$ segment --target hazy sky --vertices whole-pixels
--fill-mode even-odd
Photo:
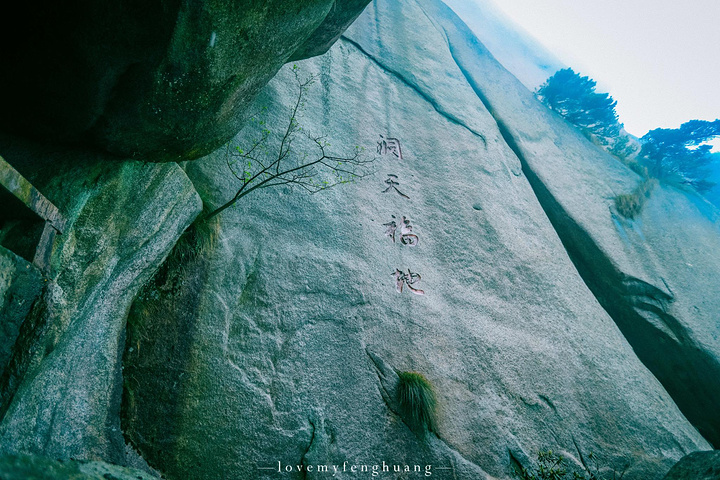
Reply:
[[[610,93],[618,103],[617,111],[628,132],[641,137],[650,129],[660,127],[675,128],[685,121],[695,118],[713,120],[720,117],[720,0],[494,0],[496,6],[527,31],[567,65],[598,82],[598,91]]]

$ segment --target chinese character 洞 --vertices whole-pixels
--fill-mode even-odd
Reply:
[[[397,189],[399,182],[395,181],[398,179],[397,175],[392,174],[388,174],[388,178],[383,182],[389,186],[381,193],[386,193],[392,189],[393,189],[401,196],[407,199],[411,198],[409,197]]]
[[[398,293],[402,293],[403,287],[406,285],[411,292],[417,295],[424,295],[425,292],[412,286],[414,284],[421,280],[420,274],[411,272],[409,268],[407,273],[402,272],[397,268],[393,275],[396,281],[396,290]]]
[[[378,154],[384,155],[389,152],[397,158],[401,160],[403,159],[402,152],[399,139],[390,137],[386,138],[382,135],[380,135],[381,139],[377,143],[377,150]]]

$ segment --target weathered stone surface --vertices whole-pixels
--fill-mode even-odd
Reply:
[[[132,469],[97,461],[89,461],[85,462],[72,460],[66,461],[53,460],[45,457],[26,455],[1,455],[0,460],[0,479],[5,480],[154,480],[158,478],[139,470]]]
[[[716,450],[715,451],[699,452],[694,452],[682,458],[668,473],[663,480],[715,480],[720,479],[720,451]]]
[[[291,60],[299,60],[308,58],[326,53],[331,46],[335,43],[342,34],[362,12],[369,2],[369,0],[341,0],[334,2],[332,7],[322,24],[318,28],[293,55]]]
[[[34,223],[43,223],[42,233],[37,239],[25,232],[21,235],[23,239],[23,246],[19,249],[43,272],[48,273],[49,263],[54,243],[55,236],[62,233],[66,225],[66,220],[54,205],[38,191],[35,187],[4,159],[0,156],[0,204],[4,207],[0,211],[0,221],[3,231],[7,229],[6,222],[21,219],[24,225],[28,226]],[[3,243],[7,239],[2,238]]]
[[[338,153],[359,144],[374,152],[380,135],[401,140],[403,159],[379,153],[374,176],[313,195],[282,188],[255,192],[214,219],[207,229],[216,239],[182,267],[153,281],[131,309],[125,358],[126,388],[125,433],[149,462],[169,478],[213,479],[219,471],[232,478],[277,478],[277,465],[368,464],[432,465],[434,478],[509,478],[512,465],[525,464],[542,448],[560,451],[579,465],[583,454],[595,452],[606,465],[625,471],[625,480],[658,479],[685,453],[710,448],[635,353],[581,279],[495,119],[452,56],[443,22],[452,17],[435,3],[407,1],[375,1],[325,56],[298,64],[303,72],[318,74],[322,83],[309,92],[302,127],[316,134],[324,133]],[[396,414],[391,392],[394,369],[421,371],[437,389],[438,436],[417,437]],[[216,207],[231,197],[237,187],[220,152],[187,166],[187,172],[207,205]],[[291,73],[284,71],[262,92],[255,105],[269,107],[267,124],[277,135],[286,125],[288,107],[295,98]],[[410,218],[420,243],[412,248],[391,242],[382,225],[404,215]],[[394,269],[421,273],[423,296],[395,291]],[[385,184],[388,174],[397,175],[403,198]],[[237,140],[246,145],[256,132],[242,131]]]
[[[21,217],[27,215],[27,211],[31,212],[43,220],[51,224],[58,232],[62,233],[66,225],[66,220],[53,204],[46,199],[32,184],[15,170],[4,158],[0,157],[0,190],[3,194],[6,192],[14,197],[23,204],[25,210],[4,208],[0,215],[0,219],[15,218]],[[5,200],[3,195],[2,199]]]
[[[40,294],[44,283],[42,275],[37,268],[5,248],[0,247],[0,373],[4,370],[10,356],[11,350],[19,333],[19,329],[34,302]]]
[[[618,325],[638,356],[661,382],[687,417],[712,444],[720,445],[720,410],[716,407],[720,392],[720,296],[715,292],[720,274],[720,212],[696,195],[663,185],[654,188],[640,215],[631,221],[619,214],[614,205],[614,196],[633,192],[642,179],[628,168],[593,145],[562,119],[543,106],[478,43],[467,29],[457,21],[440,21],[447,34],[449,45],[458,64],[494,116],[506,140],[523,162],[523,168],[539,199],[585,282]],[[431,15],[441,15],[439,6]]]
[[[155,161],[190,159],[209,153],[235,135],[244,121],[245,110],[257,92],[300,47],[310,55],[327,47],[365,6],[367,1],[306,0],[302,2],[229,0],[194,2],[163,0],[140,2],[81,1],[63,5],[42,0],[15,5],[11,14],[9,5],[3,8],[3,19],[32,18],[32,31],[28,33],[26,23],[14,20],[0,29],[1,63],[8,74],[0,77],[0,124],[4,129],[45,138],[92,142],[120,156]]]
[[[27,156],[46,159],[50,166],[37,170],[32,180],[69,219],[68,229],[59,238],[52,259],[53,272],[42,299],[38,301],[23,326],[14,355],[0,382],[0,452],[39,454],[56,458],[101,459],[118,463],[125,463],[125,445],[120,433],[119,410],[121,387],[121,361],[126,314],[133,297],[159,266],[181,233],[201,210],[200,199],[183,171],[175,164],[158,165],[135,162],[112,162],[93,153],[77,151],[57,153],[57,148],[46,149],[17,145],[8,158]]]

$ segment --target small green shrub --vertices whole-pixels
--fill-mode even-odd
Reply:
[[[629,219],[633,219],[641,212],[643,204],[640,197],[635,192],[630,194],[625,194],[617,195],[614,199],[616,209],[622,216]]]
[[[565,461],[563,457],[549,450],[538,452],[537,468],[523,468],[519,475],[522,480],[563,480],[567,478],[567,469],[565,466]]]
[[[614,201],[616,209],[622,216],[629,219],[633,219],[640,214],[645,203],[649,198],[652,190],[658,182],[654,179],[647,179],[642,183],[630,194],[621,194],[614,197]]]
[[[426,429],[429,431],[436,431],[436,410],[437,402],[435,393],[431,383],[421,373],[405,371],[398,374],[399,378],[399,383],[397,392],[398,398],[398,403],[401,409],[401,413],[405,421],[413,430],[420,431]]]
[[[587,457],[592,465],[587,464],[585,460],[581,456],[584,472],[570,471],[566,465],[566,459],[550,450],[537,452],[537,465],[532,468],[524,468],[515,471],[516,476],[523,480],[621,480],[624,475],[624,471],[618,473],[616,469],[601,468],[595,455],[591,452]]]

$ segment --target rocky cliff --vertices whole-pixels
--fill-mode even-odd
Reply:
[[[517,468],[532,465],[538,450],[554,449],[580,471],[591,453],[627,479],[660,479],[682,456],[717,444],[720,421],[711,405],[719,390],[716,280],[720,275],[717,211],[684,192],[663,186],[653,188],[641,214],[631,221],[616,212],[614,196],[632,191],[642,180],[539,104],[440,0],[377,0],[337,39],[362,5],[325,11],[321,28],[270,63],[328,51],[321,56],[296,62],[300,75],[315,75],[319,81],[308,88],[299,121],[304,131],[325,136],[327,150],[340,157],[357,145],[374,161],[372,173],[354,182],[312,194],[285,186],[256,191],[209,221],[200,214],[224,204],[239,189],[224,149],[182,165],[113,160],[105,153],[1,136],[4,158],[23,165],[22,173],[68,217],[68,231],[57,239],[49,272],[18,275],[21,259],[3,254],[4,284],[47,283],[39,300],[21,312],[25,317],[0,382],[0,453],[11,454],[0,465],[21,465],[19,454],[104,461],[138,468],[172,479],[263,478],[327,478],[338,465],[337,478],[357,478],[384,464],[402,469],[392,478],[413,478],[421,474],[401,472],[416,465],[436,478],[509,479]],[[266,128],[270,147],[280,145],[298,89],[289,65],[228,115],[230,123],[247,125],[232,141],[244,149]],[[430,432],[418,431],[408,420],[398,393],[403,371],[421,372],[437,396],[436,424]],[[262,127],[247,124],[248,112],[261,112]],[[145,130],[148,146],[165,138]],[[350,466],[366,465],[368,472],[350,472]],[[185,129],[201,125],[190,115]],[[131,129],[119,144],[139,134]]]
[[[546,445],[562,448],[580,463],[584,454],[602,451],[607,463],[637,478],[659,477],[684,452],[708,445],[683,418],[668,394],[638,358],[609,315],[588,288],[563,243],[567,231],[555,228],[543,209],[551,209],[525,174],[526,161],[472,73],[509,91],[501,103],[516,114],[518,127],[532,124],[543,108],[478,45],[460,44],[472,39],[440,4],[408,2],[375,2],[327,55],[299,66],[324,80],[307,101],[304,127],[327,135],[337,147],[360,144],[372,150],[385,138],[398,138],[403,155],[378,154],[376,174],[353,185],[308,196],[294,191],[265,192],[217,218],[213,247],[181,272],[176,292],[149,291],[131,310],[125,373],[133,379],[125,430],[141,451],[174,475],[209,479],[218,470],[263,476],[262,466],[343,462],[347,458],[363,464],[386,458],[405,464],[426,462],[455,469],[462,478],[506,477],[514,462],[524,463]],[[420,442],[399,419],[381,372],[386,367],[424,372],[440,392],[439,430],[435,443]],[[574,158],[584,155],[598,160],[598,180],[614,173],[618,194],[638,182],[632,172],[606,156],[557,119],[546,118],[533,134],[541,139],[545,128],[560,128],[568,151],[556,153],[568,170],[586,168]],[[231,194],[236,181],[227,171],[223,151],[187,166],[186,171],[208,206],[221,205]],[[269,107],[268,124],[281,127],[295,93],[290,72],[283,72],[261,96],[255,108]],[[403,247],[385,236],[385,224],[407,215],[420,239],[416,247]],[[392,273],[397,269],[418,272],[425,295],[397,294]],[[612,194],[605,192],[601,209],[612,223]],[[459,57],[463,51],[479,69],[471,73]],[[256,132],[249,128],[236,142],[249,145]],[[168,342],[178,354],[167,366]],[[167,402],[149,401],[160,390]],[[384,193],[393,177],[398,185]],[[584,171],[589,184],[595,172]],[[215,434],[198,440],[207,429]]]
[[[577,131],[541,105],[495,61],[460,21],[456,18],[443,24],[453,58],[496,121],[503,137],[522,163],[529,182],[582,277],[600,303],[616,322],[639,357],[668,390],[685,414],[712,443],[720,445],[720,413],[713,405],[720,392],[720,324],[717,320],[720,309],[720,297],[708,293],[720,275],[720,260],[711,252],[720,251],[719,212],[697,195],[660,185],[651,188],[642,212],[637,218],[628,219],[618,212],[614,200],[619,195],[633,193],[644,180],[631,172],[615,159],[590,145]]]
[[[362,10],[369,0],[307,0],[302,2],[227,0],[196,2],[173,0],[155,0],[140,2],[82,1],[65,4],[40,0],[3,8],[0,44],[4,45],[0,59],[6,72],[0,80],[0,101],[4,106],[0,126],[13,132],[58,142],[97,146],[118,156],[148,161],[173,161],[196,158],[210,152],[232,138],[244,121],[247,107],[257,93],[286,61],[323,53]]]

